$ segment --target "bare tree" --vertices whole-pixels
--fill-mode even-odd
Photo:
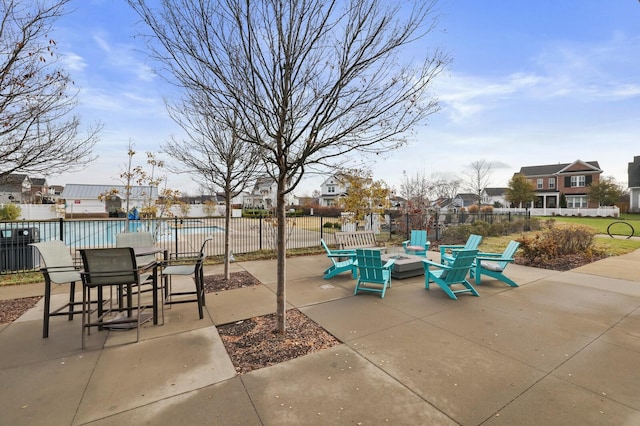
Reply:
[[[485,160],[478,160],[470,163],[467,170],[463,172],[465,179],[464,183],[465,187],[477,196],[478,207],[480,206],[482,201],[482,194],[489,185],[492,172],[492,163]]]
[[[439,51],[429,52],[423,40],[435,26],[434,6],[436,0],[390,3],[379,0],[244,0],[160,0],[160,6],[152,8],[147,0],[127,0],[151,29],[150,48],[153,56],[161,65],[160,73],[171,77],[178,85],[198,87],[215,98],[216,116],[233,109],[238,115],[237,137],[259,147],[267,171],[277,184],[277,330],[282,333],[286,330],[286,282],[285,195],[296,188],[306,170],[315,165],[330,166],[352,153],[378,153],[393,149],[405,143],[406,132],[438,109],[437,102],[429,93],[433,80],[447,65],[449,58]],[[400,56],[404,48],[418,42],[422,58]]]
[[[232,208],[232,198],[245,189],[255,178],[261,164],[256,146],[248,143],[237,136],[235,129],[239,127],[236,110],[231,110],[224,116],[215,116],[216,109],[211,103],[209,92],[200,90],[199,86],[185,87],[187,95],[183,101],[171,105],[169,109],[170,115],[187,133],[188,139],[184,140],[173,138],[164,146],[165,152],[179,162],[178,169],[190,174],[197,180],[204,179],[201,183],[210,193],[221,187],[225,195],[225,236],[224,247],[225,257],[224,272],[226,280],[230,279],[231,248],[230,243],[230,228]]]
[[[76,92],[70,89],[73,83],[67,73],[57,65],[56,44],[50,35],[54,21],[64,14],[64,8],[70,0],[45,1],[37,0],[2,0],[0,7],[0,113],[0,179],[16,171],[49,175],[62,171],[68,171],[74,167],[83,167],[93,160],[92,152],[101,125],[95,125],[84,137],[79,135],[79,117],[70,114],[76,105]]]

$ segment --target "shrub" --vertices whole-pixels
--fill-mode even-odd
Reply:
[[[323,224],[323,228],[333,228],[334,226],[335,225],[331,222],[326,222]]]
[[[472,204],[474,205],[470,205],[467,210],[469,214],[475,214],[479,212],[479,208],[478,205]]]
[[[557,257],[578,254],[584,254],[589,257],[593,255],[593,246],[596,230],[590,227],[579,225],[571,225],[573,226],[553,227],[547,228],[531,237],[522,237],[518,240],[521,244],[521,254],[528,261],[532,263],[543,263]]]
[[[333,222],[333,227],[336,229],[340,230],[341,228],[341,223],[337,222],[335,222],[334,224]]]
[[[21,207],[17,205],[13,204],[6,204],[0,207],[0,220],[11,221],[15,220],[19,218],[21,213]]]
[[[493,213],[495,207],[487,205],[485,206],[481,206],[483,207],[479,210],[483,213]]]

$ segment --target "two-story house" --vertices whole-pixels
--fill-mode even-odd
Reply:
[[[16,173],[3,176],[0,180],[0,203],[31,203],[32,201],[31,186],[32,188],[31,179],[25,174],[14,174]]]
[[[630,199],[629,212],[640,212],[640,156],[634,156],[633,162],[628,163],[628,185],[629,189]]]
[[[348,188],[338,177],[338,175],[334,174],[325,180],[321,185],[321,193],[319,199],[319,205],[325,207],[332,207],[338,205],[337,201],[339,197],[346,193]]]
[[[271,177],[267,175],[264,175],[257,178],[255,183],[249,194],[245,194],[243,197],[243,206],[246,208],[250,208],[271,209],[276,207],[277,201],[277,182]],[[286,195],[285,200],[286,205],[292,205],[294,201],[294,196],[290,193]]]
[[[577,160],[572,163],[568,163],[522,167],[519,173],[525,176],[535,189],[537,197],[533,207],[538,208],[553,208],[562,207],[559,202],[562,194],[565,198],[567,208],[598,208],[597,202],[589,202],[588,197],[588,186],[593,183],[598,183],[602,172],[597,161],[587,161]]]
[[[505,198],[507,188],[485,188],[482,194],[482,199],[481,201],[483,205],[488,205],[496,207],[505,207],[509,205]]]

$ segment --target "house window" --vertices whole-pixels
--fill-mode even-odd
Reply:
[[[543,189],[543,184],[544,180],[542,178],[538,178],[537,181],[537,189]]]
[[[581,175],[577,176],[571,176],[571,187],[585,187],[585,177],[584,175]]]
[[[327,207],[331,207],[335,206],[335,200],[331,199],[330,200],[326,200],[326,205]]]
[[[328,186],[327,188],[327,192],[330,193],[335,193],[336,191],[336,190],[335,186]]]
[[[587,208],[588,204],[588,201],[586,196],[567,196],[566,199],[568,208]]]
[[[549,189],[555,189],[555,177],[554,179],[553,177],[548,179],[548,183]]]

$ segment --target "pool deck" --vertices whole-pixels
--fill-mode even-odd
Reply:
[[[348,273],[323,281],[322,272],[329,264],[325,255],[295,257],[287,260],[287,301],[341,340],[338,346],[245,374],[237,375],[214,326],[275,312],[276,273],[274,260],[233,263],[233,271],[248,271],[264,284],[259,286],[208,294],[205,319],[200,321],[194,304],[174,305],[166,311],[163,326],[144,325],[139,343],[131,343],[133,331],[92,332],[86,350],[80,350],[80,321],[52,318],[50,339],[41,339],[42,310],[39,304],[14,323],[0,326],[0,424],[14,425],[234,424],[243,425],[381,425],[640,425],[640,250],[564,272],[510,265],[506,273],[521,285],[515,289],[489,278],[478,287],[480,297],[465,295],[452,301],[437,286],[425,291],[423,276],[394,281],[383,300],[376,294],[352,295],[355,282]],[[42,285],[0,287],[0,299],[42,294]],[[221,273],[221,266],[207,267],[206,274]]]

